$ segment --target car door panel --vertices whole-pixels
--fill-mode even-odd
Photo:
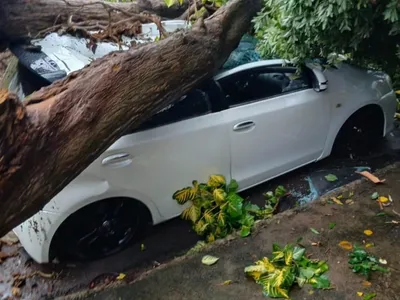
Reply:
[[[228,133],[220,112],[202,116],[124,136],[109,148],[92,166],[90,171],[99,174],[106,178],[112,187],[119,190],[138,191],[155,203],[163,219],[168,219],[177,215],[182,211],[183,207],[171,198],[175,191],[191,184],[192,180],[207,181],[209,175],[216,173],[229,177],[230,171],[229,138]],[[106,167],[101,162],[107,157],[122,153],[128,154],[131,163],[120,168]]]
[[[230,129],[231,153],[232,160],[231,167],[231,174],[233,178],[237,179],[241,188],[246,188],[301,166],[317,159],[323,150],[329,124],[329,114],[330,108],[328,100],[310,88],[301,90],[272,97],[229,108],[223,114]],[[255,127],[250,130],[239,132],[232,129],[239,123],[252,121]]]

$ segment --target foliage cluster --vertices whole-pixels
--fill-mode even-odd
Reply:
[[[313,288],[321,289],[330,288],[330,282],[326,275],[323,275],[329,268],[326,262],[305,257],[305,249],[297,246],[287,245],[283,248],[274,243],[272,257],[270,258],[265,257],[258,261],[254,265],[246,267],[244,272],[262,286],[264,295],[273,298],[289,298],[289,292],[292,286],[296,283],[302,288],[305,284],[311,284]]]
[[[366,67],[384,69],[392,78],[396,88],[400,87],[400,2],[396,0],[328,0],[324,1],[306,0],[264,0],[263,10],[253,19],[256,36],[260,39],[259,50],[264,57],[278,57],[291,60],[296,63],[301,64],[309,59],[324,58],[331,62],[340,54],[352,59],[354,63]]]
[[[385,268],[379,265],[379,260],[374,256],[367,253],[363,248],[355,247],[353,251],[349,255],[349,261],[348,261],[351,266],[353,273],[359,273],[365,276],[369,280],[372,272],[379,271],[385,273],[389,271]]]
[[[173,197],[178,203],[182,205],[190,201],[191,205],[184,210],[182,214],[182,218],[191,222],[196,233],[206,237],[207,242],[211,242],[218,238],[222,238],[229,234],[236,229],[240,229],[240,234],[243,238],[249,235],[256,219],[259,219],[271,216],[280,198],[286,194],[285,190],[281,185],[276,189],[275,193],[269,192],[266,201],[265,207],[261,209],[259,206],[245,201],[241,196],[237,194],[238,188],[237,182],[233,178],[228,184],[223,175],[211,175],[207,183],[200,183],[193,181],[192,186],[181,189],[174,193]]]

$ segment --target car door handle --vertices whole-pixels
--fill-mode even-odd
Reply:
[[[234,125],[233,128],[234,131],[242,131],[250,129],[254,127],[255,127],[255,123],[252,121],[245,121]]]
[[[119,154],[115,154],[108,156],[102,160],[102,165],[105,166],[122,167],[128,165],[132,162],[132,156],[128,153],[117,153]]]

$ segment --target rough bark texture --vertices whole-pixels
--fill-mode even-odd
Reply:
[[[259,0],[232,0],[208,19],[198,21],[190,31],[177,33],[164,40],[124,52],[117,52],[95,61],[89,66],[33,94],[24,105],[13,95],[3,90],[0,94],[0,236],[35,213],[81,172],[129,128],[137,127],[150,116],[181,96],[223,64],[230,53],[237,45],[242,35],[249,28],[251,19],[261,6]]]
[[[66,22],[69,16],[73,15],[75,21],[96,21],[100,20],[104,21],[108,21],[108,10],[101,5],[101,0],[97,1],[77,0],[0,0],[0,41],[7,41],[25,38],[29,36],[33,37],[40,31],[53,26],[55,23]],[[173,18],[180,16],[188,7],[188,1],[184,1],[182,5],[176,4],[169,8],[165,5],[164,0],[138,0],[137,2],[113,3],[106,3],[117,9],[132,13],[139,13],[145,11],[158,15],[162,17]],[[113,12],[112,17],[114,21],[118,21],[127,17],[120,13]],[[89,5],[90,2],[98,4]]]

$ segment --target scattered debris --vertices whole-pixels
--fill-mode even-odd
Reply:
[[[382,264],[386,265],[387,264],[387,260],[380,258],[379,259],[379,263]]]
[[[18,255],[18,251],[17,251],[10,253],[6,253],[2,251],[0,251],[0,264],[6,260],[7,258],[14,257]]]
[[[6,234],[6,235],[1,238],[0,237],[0,242],[8,245],[9,246],[13,245],[19,242],[19,240],[15,233],[11,231],[10,232]]]
[[[319,235],[320,234],[316,229],[312,228],[309,229],[315,234]]]
[[[344,202],[348,205],[353,205],[354,203],[355,202],[351,199],[348,199]]]
[[[368,236],[369,236],[373,235],[373,231],[368,229],[366,230],[364,230],[364,234]]]
[[[377,177],[369,172],[367,171],[364,171],[360,172],[355,172],[365,177],[371,181],[376,184],[383,183],[385,182],[385,179],[382,180]]]
[[[375,215],[379,217],[386,216],[386,213],[384,212],[380,212]]]
[[[329,224],[329,229],[331,229],[335,228],[336,224],[337,223],[333,223],[333,222]]]
[[[371,293],[366,295],[365,295],[363,299],[364,300],[370,300],[376,297],[376,293]]]
[[[384,222],[387,224],[396,224],[396,225],[400,224],[400,221],[393,220],[389,222]]]
[[[234,282],[231,280],[227,280],[219,284],[217,285],[219,286],[223,286],[230,285]]]
[[[353,249],[353,245],[350,242],[346,241],[341,241],[339,244],[340,247],[346,250],[351,250]]]
[[[354,249],[349,255],[349,260],[348,262],[351,266],[353,273],[360,273],[365,276],[367,280],[369,280],[372,272],[379,271],[385,273],[389,271],[378,264],[378,259],[364,250],[358,247],[354,247]]]
[[[375,246],[375,244],[373,243],[367,243],[365,246],[365,248],[370,248]]]
[[[329,174],[325,176],[325,179],[330,182],[333,182],[338,180],[338,177],[336,175],[332,174]]]
[[[16,287],[12,287],[12,294],[14,297],[18,297],[18,298],[22,296],[22,294],[20,288]]]
[[[296,282],[301,288],[306,284],[311,284],[313,288],[322,289],[326,289],[330,288],[330,281],[324,274],[329,268],[326,262],[315,259],[311,260],[305,256],[305,249],[295,246],[287,245],[283,248],[274,243],[272,256],[270,259],[265,257],[258,261],[254,265],[246,267],[244,271],[247,276],[251,277],[259,284],[263,286],[263,294],[268,297],[275,298],[289,298],[289,291]]]
[[[396,212],[393,208],[392,211],[392,212],[397,215],[400,216],[400,213]]]
[[[216,263],[219,259],[218,257],[210,256],[212,255],[207,255],[203,257],[201,261],[204,265],[210,266]]]
[[[379,193],[378,192],[374,192],[371,196],[372,201],[373,200],[377,200],[379,197]]]
[[[339,205],[343,205],[343,204],[338,198],[334,197],[332,197],[331,200],[335,203]]]
[[[362,285],[366,287],[368,287],[372,285],[372,283],[368,281],[363,281]]]
[[[112,272],[114,273],[107,273],[101,274],[95,277],[89,284],[89,289],[93,289],[96,287],[100,286],[107,285],[115,281],[120,275],[120,273]]]
[[[116,280],[123,280],[126,276],[126,274],[122,273],[120,273],[116,278]]]
[[[357,294],[360,298],[361,297],[363,296],[363,292],[357,292]]]
[[[146,249],[145,245],[142,243],[140,247],[141,252],[142,251],[145,251]]]

